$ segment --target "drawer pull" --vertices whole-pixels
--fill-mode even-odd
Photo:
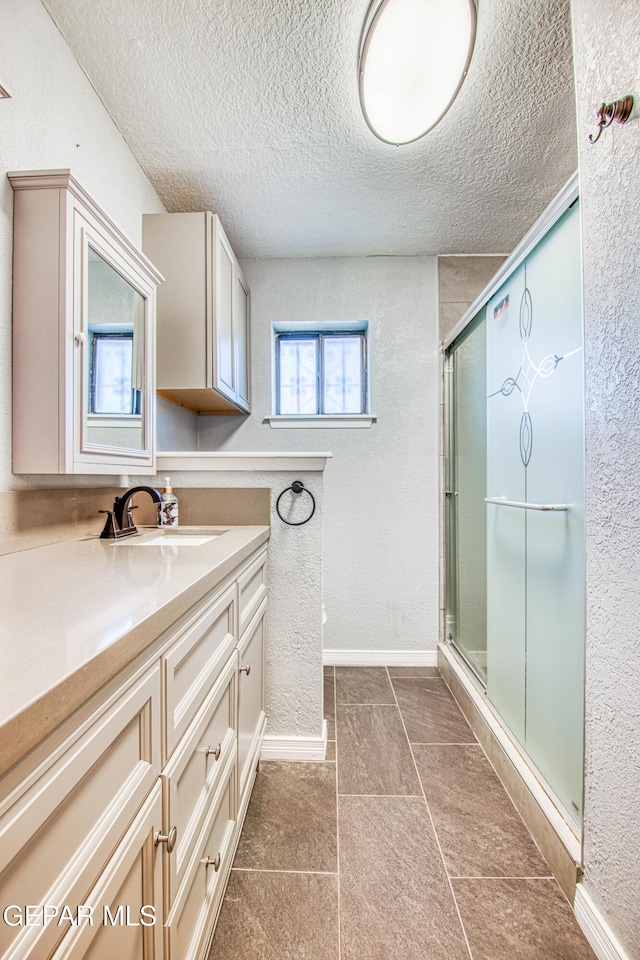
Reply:
[[[213,749],[208,746],[206,747],[205,754],[207,757],[213,755],[215,760],[218,761],[221,755],[221,745],[219,742],[217,746]]]
[[[215,858],[206,857],[200,861],[207,867],[213,866],[216,873],[219,869],[221,861],[221,855],[219,852]]]
[[[247,676],[249,676],[251,667],[250,668],[250,664],[245,666],[240,666],[239,671],[241,673],[245,672]]]
[[[177,838],[177,827],[173,825],[168,834],[164,835],[162,833],[158,832],[155,837],[155,846],[157,846],[161,843],[166,843],[166,849],[168,854],[171,854],[175,846]]]

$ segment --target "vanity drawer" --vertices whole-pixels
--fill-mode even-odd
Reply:
[[[170,756],[200,708],[222,668],[233,650],[235,643],[235,630],[236,590],[235,585],[231,585],[219,595],[206,603],[182,629],[174,642],[162,658],[163,664],[165,714],[164,737],[164,760]]]
[[[238,603],[239,617],[238,636],[241,637],[267,593],[267,553],[266,548],[242,571],[238,578]]]
[[[26,780],[27,788],[17,792],[13,803],[5,802],[0,823],[0,901],[4,904],[80,905],[87,902],[87,894],[157,780],[160,769],[160,746],[157,734],[160,717],[160,673],[157,663],[137,680],[107,709],[103,711],[39,778],[35,773]],[[70,925],[16,926],[0,925],[0,958],[33,956],[48,958]]]
[[[234,762],[226,765],[224,777],[220,784],[181,887],[165,924],[165,960],[202,960],[224,892],[235,847],[237,810],[236,803],[236,768]]]
[[[234,651],[216,683],[161,776],[165,803],[165,829],[177,827],[177,839],[173,853],[167,860],[168,901],[171,906],[190,859],[220,779],[232,755],[235,761],[236,747],[236,705],[237,659]]]

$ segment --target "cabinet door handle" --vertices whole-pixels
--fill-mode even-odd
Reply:
[[[205,754],[207,757],[213,755],[215,760],[218,761],[220,757],[221,753],[221,745],[219,742],[217,746],[213,749],[208,746],[206,747]]]
[[[239,671],[241,673],[245,672],[247,676],[249,676],[251,667],[250,668],[250,664],[245,666],[240,666]]]
[[[74,335],[75,342],[79,345],[84,344],[87,340],[87,335],[83,332],[79,332]]]
[[[166,843],[166,849],[168,854],[171,854],[175,846],[177,838],[177,827],[173,826],[170,830],[169,833],[165,835],[159,832],[155,835],[155,846],[157,846],[161,843]]]
[[[221,861],[221,856],[220,851],[215,858],[205,857],[201,861],[206,867],[213,866],[216,873],[219,869]]]

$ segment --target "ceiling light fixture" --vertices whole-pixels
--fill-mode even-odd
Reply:
[[[396,145],[411,143],[421,138],[439,122],[453,103],[466,77],[473,50],[476,31],[475,0],[372,0],[364,22],[359,55],[359,91],[362,110],[369,129],[382,141]]]

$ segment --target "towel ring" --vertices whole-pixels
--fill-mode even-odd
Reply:
[[[285,523],[292,526],[297,526],[305,524],[311,519],[315,512],[316,506],[316,501],[311,491],[305,488],[303,482],[299,480],[295,480],[291,485],[280,493],[276,502],[276,511],[281,520]],[[312,503],[312,507],[308,517],[301,521],[290,521],[285,518],[280,511],[280,502],[282,498],[289,490],[298,495],[304,492],[311,498]]]

